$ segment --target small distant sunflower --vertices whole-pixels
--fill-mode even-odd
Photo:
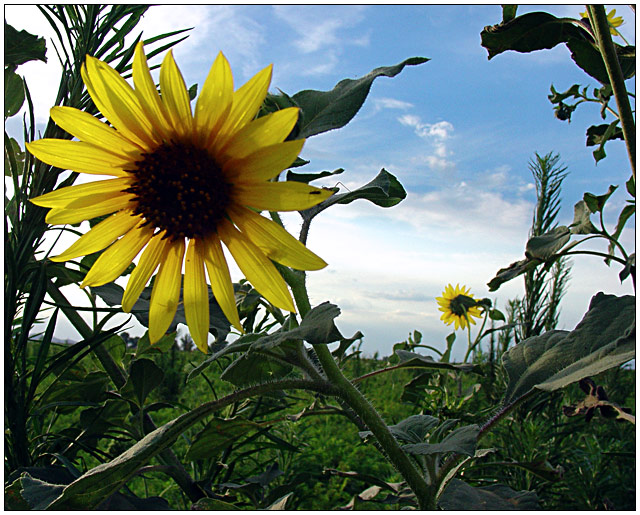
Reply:
[[[45,139],[26,144],[29,151],[38,159],[53,166],[86,174],[107,175],[113,178],[62,188],[30,200],[37,205],[51,209],[45,218],[49,224],[73,224],[108,215],[61,254],[50,259],[61,262],[104,250],[83,280],[81,287],[103,285],[118,278],[142,250],[140,259],[128,281],[122,301],[123,311],[129,312],[153,274],[159,268],[152,291],[149,314],[149,338],[153,344],[163,336],[174,318],[179,301],[184,264],[183,300],[186,319],[192,337],[200,350],[207,352],[209,307],[206,271],[216,300],[232,325],[242,331],[235,302],[233,287],[222,244],[226,247],[250,283],[275,306],[291,312],[296,311],[285,281],[270,260],[301,270],[318,270],[327,264],[277,224],[260,215],[260,211],[290,211],[308,209],[330,196],[332,192],[297,182],[273,182],[280,172],[293,163],[303,146],[305,140],[285,141],[298,119],[298,108],[289,108],[256,118],[271,81],[272,67],[266,67],[235,92],[229,62],[219,53],[204,83],[193,113],[186,85],[170,51],[166,55],[160,68],[160,96],[151,75],[141,42],[136,46],[132,70],[133,88],[108,64],[88,55],[80,73],[90,95],[109,125],[78,109],[60,106],[50,110],[53,121],[80,141]]]
[[[607,15],[607,19],[609,26],[610,32],[612,36],[618,36],[621,34],[615,28],[620,26],[625,22],[621,16],[615,17],[616,9],[612,9]],[[588,12],[586,11],[579,14],[583,18],[588,18]]]
[[[464,329],[467,325],[467,320],[475,326],[475,322],[472,317],[480,318],[482,315],[480,309],[475,306],[475,301],[469,289],[463,286],[456,285],[455,290],[450,283],[445,289],[441,297],[435,298],[440,306],[438,309],[443,312],[441,318],[447,326],[455,322],[455,329],[461,328]]]

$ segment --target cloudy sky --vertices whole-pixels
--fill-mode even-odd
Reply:
[[[370,181],[383,167],[395,175],[409,192],[406,201],[385,210],[361,201],[327,210],[312,223],[308,245],[330,264],[324,271],[309,273],[308,285],[313,305],[329,300],[343,309],[337,323],[346,336],[360,330],[366,335],[362,349],[368,354],[389,354],[392,346],[418,328],[425,336],[425,343],[439,347],[452,329],[442,324],[435,299],[448,283],[469,285],[476,297],[490,297],[501,307],[524,292],[522,279],[516,279],[490,294],[486,285],[498,269],[522,258],[535,202],[535,190],[528,163],[535,153],[558,152],[570,175],[565,179],[559,223],[568,225],[573,220],[573,206],[586,191],[602,195],[611,183],[622,186],[609,202],[606,219],[612,227],[625,201],[624,184],[630,174],[624,144],[618,141],[607,144],[608,157],[597,165],[584,143],[587,126],[600,123],[598,106],[585,105],[575,113],[570,124],[556,120],[547,97],[551,84],[560,92],[575,84],[597,86],[596,82],[574,65],[565,46],[531,54],[503,53],[490,61],[480,43],[480,30],[501,20],[500,6],[257,5],[177,6],[162,5],[150,8],[139,26],[145,37],[192,26],[190,37],[173,50],[188,85],[202,83],[219,49],[230,61],[237,87],[270,62],[275,65],[271,90],[292,94],[304,89],[330,90],[340,79],[361,77],[376,67],[394,65],[413,55],[431,58],[421,66],[407,67],[398,77],[377,79],[364,106],[348,127],[310,138],[301,156],[311,161],[306,171],[345,169],[344,173],[321,184],[351,190]],[[562,305],[561,328],[572,329],[586,311],[590,298],[598,291],[619,294],[633,293],[630,281],[620,286],[617,266],[607,268],[598,257],[576,256],[569,291]],[[55,52],[49,49],[49,64],[33,63],[18,69],[25,75],[36,102],[38,119],[44,123],[56,92],[49,86],[59,80]],[[5,6],[5,19],[17,28],[48,37],[50,30],[35,7]],[[581,6],[520,6],[519,14],[541,9],[559,16],[579,17]],[[616,6],[625,21],[620,31],[635,45],[635,18],[629,7]],[[629,250],[635,247],[634,221],[622,239]],[[296,235],[300,224],[297,215],[286,216],[287,228]],[[6,127],[17,132],[17,116]],[[59,332],[72,335],[72,330],[62,323]]]

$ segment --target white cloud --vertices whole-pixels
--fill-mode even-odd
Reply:
[[[414,105],[408,102],[403,101],[392,98],[383,97],[381,98],[373,98],[372,101],[374,106],[375,112],[383,109],[396,109],[405,110],[414,107]]]
[[[420,117],[412,114],[405,114],[397,118],[402,125],[413,128],[416,135],[433,145],[433,154],[423,156],[421,160],[429,166],[433,170],[444,172],[450,171],[455,169],[455,163],[446,158],[452,154],[446,143],[449,140],[454,129],[453,125],[447,121],[442,121],[431,124],[427,123],[423,123]]]

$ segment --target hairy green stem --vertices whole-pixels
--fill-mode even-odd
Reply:
[[[594,25],[595,38],[604,62],[618,108],[619,116],[632,170],[633,177],[635,178],[635,154],[636,150],[635,141],[635,123],[623,75],[612,39],[604,5],[586,5]]]
[[[402,475],[405,480],[417,497],[418,505],[421,510],[436,509],[435,491],[427,483],[422,475],[402,449],[375,408],[370,404],[362,394],[342,373],[330,352],[326,344],[313,346],[329,380],[336,387],[338,395],[343,398],[364,422],[376,438],[390,461]]]

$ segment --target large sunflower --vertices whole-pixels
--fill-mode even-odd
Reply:
[[[222,242],[247,278],[274,306],[295,312],[289,289],[271,261],[302,270],[318,270],[327,264],[277,224],[260,215],[259,211],[288,211],[308,209],[329,197],[331,192],[301,183],[271,181],[297,158],[305,140],[284,141],[298,120],[298,108],[288,108],[256,119],[270,83],[272,67],[266,67],[235,92],[230,65],[222,53],[218,55],[204,83],[193,113],[186,85],[170,51],[166,54],[160,69],[160,95],[152,79],[141,42],[135,49],[132,88],[115,70],[103,62],[88,55],[81,74],[90,96],[110,125],[72,107],[53,107],[50,118],[79,141],[44,139],[26,144],[32,155],[53,166],[86,174],[107,175],[113,178],[62,188],[31,200],[35,204],[51,209],[45,218],[49,224],[73,224],[110,214],[61,254],[50,259],[61,262],[104,250],[83,280],[81,287],[102,285],[117,279],[142,250],[140,259],[128,281],[122,301],[123,310],[129,312],[158,266],[149,309],[149,338],[153,344],[165,334],[174,317],[180,298],[183,264],[184,270],[183,300],[186,319],[193,339],[202,352],[208,350],[209,306],[205,268],[215,297],[231,324],[242,332]]]
[[[463,286],[456,285],[455,290],[450,283],[445,289],[441,297],[435,298],[440,307],[438,309],[443,312],[441,318],[447,326],[455,322],[455,329],[461,328],[463,329],[467,326],[467,322],[476,325],[472,317],[480,318],[482,314],[479,308],[475,306],[475,301],[469,289]]]

